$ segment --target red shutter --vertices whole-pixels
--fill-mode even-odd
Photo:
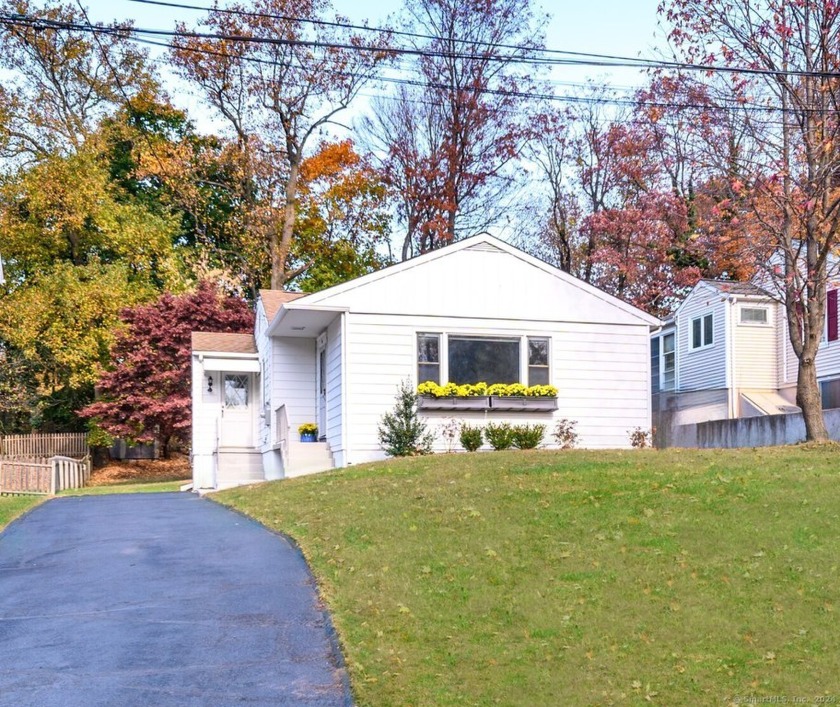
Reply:
[[[836,289],[828,291],[827,296],[827,337],[829,341],[833,341],[838,340],[838,292]]]

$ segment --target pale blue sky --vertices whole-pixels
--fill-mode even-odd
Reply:
[[[664,45],[656,11],[658,0],[591,0],[559,2],[555,1],[543,6],[543,10],[551,15],[551,20],[545,28],[546,46],[551,49],[639,57],[653,57],[656,47]],[[138,27],[149,29],[172,29],[177,20],[192,24],[204,14],[196,11],[141,4],[127,0],[87,0],[90,16],[93,22],[133,19]],[[638,86],[644,79],[638,70],[601,67],[555,66],[550,76],[555,94],[575,95],[582,91],[579,85],[589,79],[618,88]],[[333,0],[335,9],[356,24],[366,19],[370,25],[381,24],[398,13],[402,5],[401,0]],[[164,70],[164,76],[175,103],[189,110],[201,130],[213,131],[213,118],[200,107],[190,88],[182,84]],[[352,108],[342,116],[342,122],[348,124],[365,111],[371,92],[387,92],[387,87],[366,89]],[[212,0],[182,0],[187,4],[212,6]],[[161,55],[164,50],[150,48],[152,55]]]
[[[661,33],[657,32],[658,20],[656,12],[658,0],[575,0],[559,1],[544,3],[543,9],[553,17],[546,29],[546,43],[549,48],[576,51],[634,56],[651,56],[655,47],[662,45]],[[138,4],[125,0],[88,0],[91,17],[95,21],[132,18],[141,27],[170,29],[177,19],[190,23],[200,16],[198,12]],[[400,0],[334,0],[335,9],[357,23],[366,18],[373,26],[398,12],[402,4]],[[589,67],[566,67],[558,71],[553,78],[563,81],[580,82],[588,77],[601,79],[609,74],[611,82],[620,85],[637,83],[636,72],[617,69],[601,69]],[[186,0],[187,4],[211,5],[210,0]]]

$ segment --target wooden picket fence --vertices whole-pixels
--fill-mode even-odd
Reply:
[[[81,488],[87,485],[90,479],[91,463],[89,456],[80,460],[62,456],[54,456],[50,458],[26,458],[0,457],[0,494],[32,494],[53,495],[60,491],[67,489]]]
[[[89,455],[89,448],[86,433],[34,433],[23,435],[0,435],[0,455],[15,457],[47,457],[62,456],[77,459],[81,459]]]

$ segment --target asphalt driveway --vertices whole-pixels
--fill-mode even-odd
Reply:
[[[291,543],[236,513],[189,494],[142,494],[59,498],[46,503],[8,527],[0,537],[0,705],[76,706],[111,705],[349,705],[348,685],[328,619],[317,598],[314,583],[303,558]]]

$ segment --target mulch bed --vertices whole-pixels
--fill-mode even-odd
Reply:
[[[98,486],[124,482],[131,482],[138,483],[189,480],[191,476],[189,456],[174,453],[170,459],[110,461],[103,467],[93,470],[91,475],[90,486]]]

